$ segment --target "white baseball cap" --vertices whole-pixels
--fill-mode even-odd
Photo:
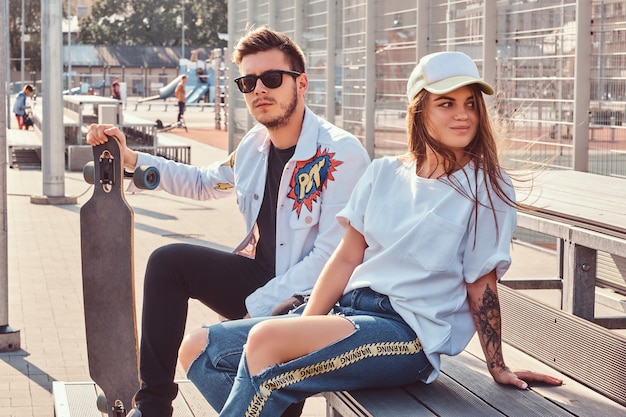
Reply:
[[[479,84],[483,92],[489,95],[494,94],[494,88],[482,79],[481,79],[476,65],[472,59],[462,52],[443,52],[433,53],[422,57],[410,75],[407,86],[407,95],[410,103],[423,88],[433,94],[444,94],[464,86],[472,84]]]

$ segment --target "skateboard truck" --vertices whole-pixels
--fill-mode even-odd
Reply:
[[[123,171],[124,178],[132,178],[133,182],[138,188],[148,190],[153,190],[157,188],[160,182],[160,173],[156,167],[143,165],[136,168],[134,172]],[[109,151],[105,150],[99,158],[99,176],[98,183],[102,185],[105,192],[110,192],[115,182],[115,160]],[[83,168],[83,177],[86,182],[90,184],[95,184],[95,165],[93,161],[89,161]]]
[[[100,178],[99,180],[100,184],[114,185],[114,168],[113,157],[109,151],[105,150],[102,155],[99,159],[100,167]]]
[[[97,399],[97,407],[100,412],[106,414],[110,411],[114,417],[124,417],[127,415],[127,411],[122,401],[120,400],[116,400],[113,406],[109,409],[106,397],[102,394],[100,394]]]
[[[115,417],[125,417],[126,415],[126,410],[123,404],[120,400],[116,400],[114,406],[113,405],[113,410]]]

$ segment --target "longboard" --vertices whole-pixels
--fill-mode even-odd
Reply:
[[[94,162],[87,164],[83,172],[86,181],[94,184],[93,196],[80,208],[81,253],[85,323],[88,359],[90,376],[103,393],[97,404],[98,408],[112,417],[124,416],[132,406],[132,398],[139,388],[138,368],[139,364],[134,277],[134,259],[133,255],[134,229],[133,211],[124,197],[124,176],[123,159],[117,139],[110,137],[108,142],[93,147]],[[155,189],[160,179],[157,170],[152,167],[142,167],[134,173],[134,183],[142,188]]]

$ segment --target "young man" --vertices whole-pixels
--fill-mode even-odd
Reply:
[[[28,125],[25,124],[26,110],[31,107],[26,103],[26,99],[31,96],[34,90],[33,85],[27,84],[20,93],[17,94],[14,104],[13,111],[16,116],[17,121],[18,125],[18,129],[23,129],[28,130]]]
[[[185,87],[187,80],[187,75],[182,75],[181,81],[177,85],[175,91],[175,96],[177,100],[179,110],[177,118],[177,127],[181,127],[182,119],[185,111],[186,103],[186,96]]]
[[[355,184],[370,162],[366,151],[355,137],[316,116],[305,105],[304,98],[308,85],[304,56],[300,48],[286,35],[262,27],[247,33],[238,43],[232,58],[242,74],[235,81],[245,98],[249,112],[259,123],[246,134],[237,149],[224,161],[202,168],[181,164],[133,151],[125,146],[125,137],[116,127],[108,125],[91,125],[86,140],[93,145],[105,142],[108,134],[119,138],[123,145],[125,166],[131,170],[140,165],[154,165],[161,171],[161,188],[171,193],[197,199],[219,198],[235,194],[246,224],[247,236],[233,253],[193,245],[173,244],[157,249],[148,260],[144,286],[140,372],[142,387],[135,397],[136,408],[129,416],[145,415],[149,417],[172,416],[171,402],[177,394],[177,386],[173,382],[179,346],[183,337],[189,297],[198,299],[222,316],[231,319],[268,316],[287,299],[295,295],[308,295],[328,258],[340,240],[342,231],[335,219],[336,213],[344,207]],[[240,352],[243,346],[233,346]]]

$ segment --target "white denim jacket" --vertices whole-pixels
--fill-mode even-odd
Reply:
[[[323,267],[343,235],[343,228],[338,225],[335,216],[346,204],[353,188],[369,164],[370,158],[361,143],[354,136],[318,117],[307,107],[302,128],[294,154],[286,166],[281,179],[276,214],[276,276],[246,299],[246,307],[251,317],[268,316],[277,304],[296,294],[309,294]],[[151,165],[160,169],[161,177],[159,188],[175,195],[201,200],[225,197],[236,193],[238,206],[245,219],[247,235],[234,252],[254,258],[258,234],[256,222],[264,194],[270,140],[266,128],[257,124],[244,137],[237,148],[226,161],[216,162],[204,168],[178,163],[143,153],[139,154],[137,165]]]

